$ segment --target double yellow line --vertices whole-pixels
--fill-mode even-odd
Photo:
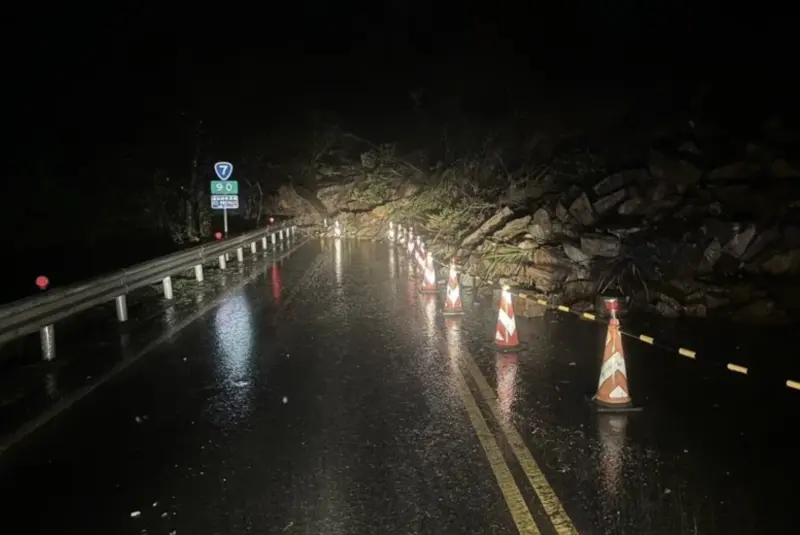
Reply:
[[[516,428],[502,416],[495,393],[477,366],[474,359],[462,345],[458,353],[460,366],[455,376],[457,390],[481,445],[519,533],[526,535],[540,535],[540,531],[505,458],[479,406],[479,401],[484,402],[491,412],[550,522],[558,535],[578,535],[578,532]],[[436,333],[436,343],[440,353],[447,356],[450,352],[441,332]],[[477,389],[480,399],[476,400],[466,381],[465,375],[470,376]]]

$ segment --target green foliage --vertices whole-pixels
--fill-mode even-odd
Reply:
[[[432,238],[434,242],[443,241],[452,243],[461,239],[467,233],[480,224],[493,207],[493,204],[481,197],[469,178],[457,176],[453,173],[444,173],[440,178],[425,186],[400,209],[400,213],[404,219],[418,222]]]
[[[391,199],[395,190],[394,181],[389,177],[374,173],[369,173],[365,179],[355,184],[349,195],[351,202],[368,205],[379,205],[384,203]]]

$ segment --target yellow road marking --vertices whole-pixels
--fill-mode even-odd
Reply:
[[[727,368],[731,371],[742,374],[747,375],[748,371],[746,367],[731,363],[727,363]]]
[[[476,364],[473,357],[466,352],[462,352],[463,358],[461,359],[475,382],[482,397],[489,407],[505,436],[511,448],[558,535],[578,535],[578,532],[546,478],[530,452],[516,428],[502,417],[495,394]]]
[[[800,382],[791,380],[787,380],[786,382],[786,386],[793,389],[800,390]]]
[[[589,320],[593,321],[596,320],[596,315],[588,312],[583,312],[582,315],[583,318]]]
[[[464,406],[491,468],[513,520],[520,534],[540,535],[529,509],[515,481],[498,445],[466,383],[461,371],[457,370],[454,375],[456,379],[456,386]]]
[[[679,348],[678,351],[679,354],[685,356],[689,358],[695,359],[696,357],[696,352],[685,348]]]
[[[654,344],[654,338],[651,337],[646,335],[639,335],[639,340],[645,343],[652,345]]]
[[[561,305],[557,306],[558,310],[565,312],[570,312],[570,310],[567,306]]]

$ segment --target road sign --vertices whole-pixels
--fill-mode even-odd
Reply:
[[[225,181],[229,179],[232,175],[233,165],[229,162],[221,161],[214,164],[214,169],[216,174],[220,180]]]
[[[232,180],[222,181],[218,180],[214,180],[210,182],[211,186],[211,193],[218,195],[238,195],[238,181]]]
[[[238,195],[211,195],[211,209],[220,209],[224,210],[237,209],[239,208],[239,199]]]

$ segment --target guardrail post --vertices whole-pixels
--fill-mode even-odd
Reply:
[[[164,296],[167,300],[173,300],[173,294],[172,281],[169,275],[162,280]]]
[[[52,361],[56,355],[54,325],[51,324],[44,327],[40,330],[40,335],[42,354],[44,361]]]
[[[199,264],[194,267],[195,276],[197,281],[199,282],[203,282],[204,278],[203,268],[202,264]]]
[[[237,249],[237,259],[240,263],[244,261],[243,247],[240,247],[238,248]]]
[[[254,242],[252,242],[250,246],[251,254],[255,255],[257,252],[257,244],[254,240]]]
[[[124,322],[128,320],[128,316],[127,299],[125,294],[121,294],[115,298],[115,303],[116,315],[119,322]]]
[[[226,259],[225,255],[220,255],[219,258],[219,268],[222,270],[226,269]]]

